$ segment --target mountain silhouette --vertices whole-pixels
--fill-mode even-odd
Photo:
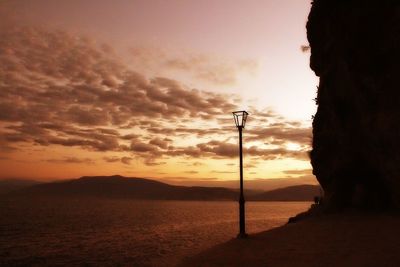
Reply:
[[[269,191],[255,195],[250,198],[251,200],[272,201],[301,201],[308,200],[312,201],[314,196],[320,196],[320,186],[312,185],[299,185],[297,186],[293,186],[282,188],[277,189]]]
[[[216,187],[195,187],[175,186],[152,180],[142,178],[126,177],[116,175],[112,176],[97,176],[91,177],[87,176],[72,180],[35,185],[18,191],[15,195],[24,196],[58,196],[60,197],[75,196],[115,198],[149,199],[166,200],[234,200],[238,194],[233,190]]]
[[[0,180],[0,195],[6,194],[17,191],[23,188],[29,187],[33,185],[40,184],[40,182],[39,181],[23,179],[17,179],[13,178],[15,179],[4,179]]]
[[[89,197],[112,198],[121,198],[151,200],[227,200],[236,201],[238,198],[238,190],[221,187],[179,186],[171,185],[157,181],[142,178],[126,177],[115,175],[113,176],[87,176],[75,179],[64,181],[39,184],[24,188],[11,194],[12,196],[35,197]],[[301,185],[278,189],[267,192],[253,191],[246,191],[247,200],[288,201],[311,201],[315,195],[319,194],[319,187],[310,185]]]

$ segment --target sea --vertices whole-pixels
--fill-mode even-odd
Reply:
[[[238,232],[238,203],[227,201],[148,201],[82,198],[74,199],[69,198],[15,199],[0,199],[0,266],[175,266],[183,259],[194,255],[206,249],[235,238]],[[246,202],[246,229],[249,234],[265,231],[287,223],[288,218],[308,209],[311,202]]]

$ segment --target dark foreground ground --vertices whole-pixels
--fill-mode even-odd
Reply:
[[[275,266],[283,267],[288,266],[372,266],[400,266],[400,216],[384,214],[377,215],[367,214],[348,214],[344,215],[328,215],[310,219],[287,225],[257,234],[250,235],[248,239],[242,240],[235,239],[207,250],[198,255],[184,260],[180,266]]]

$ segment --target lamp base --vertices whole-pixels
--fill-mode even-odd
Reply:
[[[244,233],[239,233],[237,236],[238,239],[243,239],[248,237],[248,234]]]

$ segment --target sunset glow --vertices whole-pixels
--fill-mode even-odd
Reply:
[[[301,45],[307,45],[305,25],[310,6],[310,2],[293,0],[211,1],[152,0],[148,1],[61,1],[39,0],[35,1],[0,1],[0,166],[2,178],[30,178],[50,180],[91,175],[120,175],[152,178],[173,182],[220,180],[237,180],[238,162],[237,132],[230,112],[245,109],[250,113],[244,134],[245,176],[247,180],[254,179],[297,177],[312,180],[308,154],[311,143],[311,117],[315,112],[314,98],[317,79],[309,68],[309,54],[301,50]]]

